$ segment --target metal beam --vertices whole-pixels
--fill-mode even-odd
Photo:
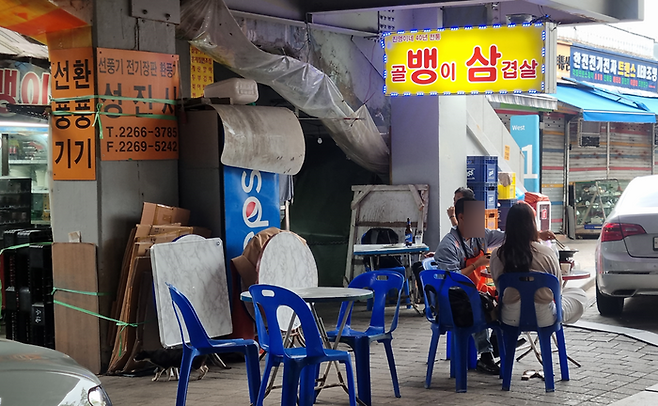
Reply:
[[[576,2],[572,0],[525,0],[521,1],[501,0],[505,2],[540,6],[555,10],[559,10],[575,16],[581,17],[584,21],[592,21],[613,23],[617,22],[642,20],[644,12],[644,0],[580,0]],[[478,5],[483,4],[482,0],[342,0],[309,0],[304,3],[305,13],[325,13],[350,12],[357,10],[388,9],[403,9],[437,7],[448,7]]]
[[[482,5],[482,0],[386,0],[309,0],[304,5],[307,13],[312,13],[314,14],[326,12],[350,12],[358,10],[406,9],[457,6]],[[511,0],[502,0],[506,2]]]
[[[601,22],[613,23],[627,21],[636,21],[644,19],[644,0],[580,0],[576,2],[572,0],[524,0],[530,3],[555,9],[564,11],[570,14],[578,15]]]

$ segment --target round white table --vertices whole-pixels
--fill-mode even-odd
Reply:
[[[290,290],[298,295],[309,304],[314,318],[322,339],[326,348],[337,349],[344,328],[355,301],[367,300],[373,297],[373,291],[366,289],[362,289],[339,287],[305,287],[303,288],[291,288]],[[348,307],[341,320],[339,320],[339,326],[335,340],[333,343],[329,340],[324,324],[318,314],[315,307],[315,303],[330,303],[332,302],[348,302]],[[346,392],[348,389],[339,371],[337,362],[329,362],[322,376],[317,380],[318,386],[315,387],[315,391],[319,393],[322,389],[330,387],[342,387]],[[326,381],[332,365],[335,364],[338,381],[336,384],[327,384]],[[296,316],[293,312],[283,343],[287,343],[295,322]],[[245,302],[252,302],[253,300],[249,291],[241,292],[240,299]],[[273,387],[273,382],[276,375],[276,370],[272,373],[272,378],[265,396],[268,394]]]
[[[303,288],[291,288],[290,290],[298,295],[308,303],[317,303],[338,302],[349,301],[351,302],[370,299],[374,296],[372,290],[340,287],[305,287]],[[246,291],[241,293],[240,298],[243,301],[248,302],[252,302],[252,298],[250,292]]]

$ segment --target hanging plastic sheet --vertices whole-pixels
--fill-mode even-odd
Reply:
[[[178,35],[222,64],[244,77],[269,86],[295,106],[311,116],[318,117],[327,128],[337,144],[349,158],[359,165],[378,174],[388,174],[389,150],[365,105],[354,111],[346,102],[334,82],[324,73],[311,65],[287,56],[276,55],[265,52],[253,45],[243,33],[222,0],[187,0],[181,6],[181,23],[178,28]]]

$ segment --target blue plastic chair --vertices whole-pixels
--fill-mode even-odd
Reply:
[[[512,371],[517,339],[522,332],[531,331],[537,332],[539,339],[543,364],[546,393],[555,391],[551,344],[551,337],[554,332],[557,337],[557,344],[560,364],[561,376],[563,381],[569,380],[568,363],[562,320],[561,293],[559,281],[554,275],[537,272],[528,272],[526,273],[509,273],[501,275],[498,280],[498,284],[501,298],[507,288],[514,288],[520,293],[521,301],[521,313],[518,327],[500,323],[503,334],[503,339],[505,351],[504,370],[502,367],[503,377],[502,390],[510,391]],[[553,293],[556,311],[556,322],[548,327],[538,327],[537,322],[534,301],[535,292],[541,288],[549,288]]]
[[[450,347],[452,357],[450,367],[450,376],[456,378],[456,392],[462,393],[467,391],[467,378],[469,343],[472,339],[471,335],[486,328],[494,328],[496,324],[487,324],[481,306],[481,300],[474,284],[466,277],[458,273],[439,270],[424,270],[420,274],[426,304],[425,311],[426,317],[431,323],[432,335],[428,357],[428,363],[425,387],[430,387],[434,361],[440,335],[450,331],[453,337]],[[473,316],[473,324],[468,327],[458,327],[454,324],[448,293],[451,287],[463,289],[469,299]]]
[[[344,364],[346,369],[350,406],[356,406],[356,398],[354,386],[354,377],[349,352],[329,349],[325,349],[315,320],[306,302],[295,293],[287,289],[276,286],[259,284],[250,286],[249,291],[252,297],[255,310],[258,336],[262,346],[267,351],[266,364],[256,405],[262,406],[267,382],[272,368],[283,362],[284,366],[283,384],[281,406],[295,405],[297,401],[297,395],[301,379],[300,398],[299,405],[313,405],[315,398],[314,387],[317,368],[321,362],[336,361]],[[304,335],[306,347],[290,348],[284,348],[283,339],[280,332],[288,327],[279,325],[277,310],[281,307],[288,307],[293,310],[299,319]]]
[[[469,339],[468,356],[468,369],[476,369],[477,363],[477,351],[474,340],[472,337]],[[427,258],[422,261],[423,269],[428,270],[438,270],[438,264],[434,258]],[[451,360],[452,337],[452,333],[448,330],[446,334],[446,360]],[[428,319],[431,323],[435,318]],[[427,383],[425,388],[429,388],[429,383]]]
[[[397,328],[401,293],[405,278],[400,273],[384,270],[379,270],[360,274],[352,280],[348,287],[373,290],[373,308],[369,327],[364,331],[355,330],[351,328],[351,303],[344,302],[341,306],[335,330],[327,332],[329,339],[334,341],[340,328],[340,323],[343,319],[349,306],[350,309],[346,323],[341,335],[340,341],[350,346],[354,351],[356,366],[358,393],[359,399],[367,405],[371,405],[370,354],[370,344],[375,341],[384,344],[393,385],[394,393],[397,398],[401,397],[392,347],[392,332]],[[390,328],[385,327],[385,308],[388,294],[395,289],[397,296],[397,302]]]
[[[224,340],[210,339],[202,325],[190,301],[172,285],[167,284],[171,296],[183,343],[183,355],[180,368],[176,402],[177,406],[185,406],[189,378],[193,361],[196,356],[217,353],[241,353],[245,356],[250,400],[252,404],[256,403],[260,385],[259,346],[254,340],[246,339],[232,339]],[[183,326],[179,317],[176,307],[180,310],[189,338],[189,343],[184,341]]]
[[[377,244],[381,243],[388,244],[393,244],[398,242],[398,237],[394,230],[387,228],[373,228],[364,233],[361,238],[361,244]],[[404,303],[409,310],[412,306],[410,295],[409,281],[406,277],[406,268],[403,266],[390,266],[394,263],[401,264],[398,259],[392,259],[386,262],[389,266],[383,268],[377,268],[376,270],[394,271],[400,273],[404,278]],[[365,257],[364,260],[365,271],[370,272],[376,269],[371,269],[369,257]],[[369,299],[367,302],[367,309],[368,311],[372,310],[373,300]],[[396,303],[389,299],[389,304]],[[381,257],[379,261],[385,261]]]

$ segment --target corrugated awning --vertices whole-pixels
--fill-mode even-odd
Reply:
[[[48,50],[46,46],[33,43],[27,40],[20,34],[10,30],[0,27],[0,54],[21,57],[29,57],[47,60],[48,58]]]
[[[643,106],[633,100],[628,96],[616,95],[608,92],[598,91],[593,88],[585,88],[558,84],[557,88],[557,92],[554,96],[561,102],[575,107],[580,110],[584,121],[610,122],[647,123],[656,123],[656,118],[655,113],[650,111]]]
[[[648,110],[654,114],[658,115],[658,97],[654,98],[650,97],[646,97],[631,95],[626,95],[624,96],[636,102],[640,103],[645,106]]]
[[[221,120],[224,132],[224,145],[220,161],[225,165],[282,174],[294,175],[298,173],[304,161],[305,151],[305,143],[302,128],[297,118],[292,111],[286,108],[274,107],[222,105],[212,104],[211,106],[216,110]]]
[[[530,107],[535,109],[551,111],[557,110],[557,100],[550,95],[546,95],[506,94],[494,93],[496,94],[486,95],[487,100],[496,108],[504,108],[510,106],[517,106]]]

